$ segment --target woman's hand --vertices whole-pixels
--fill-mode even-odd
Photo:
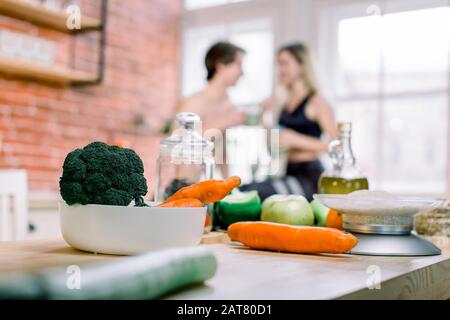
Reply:
[[[294,131],[290,129],[281,129],[279,137],[280,141],[280,147],[283,149],[291,149],[295,147],[295,141],[297,137],[301,134]]]
[[[328,147],[327,143],[320,139],[299,133],[291,129],[282,129],[280,133],[280,148],[290,149],[305,150],[319,153],[327,151]]]

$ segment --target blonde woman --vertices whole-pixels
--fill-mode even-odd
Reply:
[[[276,121],[276,126],[280,128],[280,143],[282,148],[288,150],[288,163],[285,177],[260,183],[255,183],[243,186],[241,190],[258,190],[262,200],[273,194],[301,194],[311,200],[313,194],[317,192],[318,179],[323,171],[323,167],[319,159],[320,154],[327,151],[328,142],[337,137],[337,130],[332,109],[320,93],[316,83],[308,48],[303,43],[296,43],[282,47],[278,52],[278,91],[269,100],[263,103],[264,108],[272,108]],[[285,94],[280,95],[280,87]]]

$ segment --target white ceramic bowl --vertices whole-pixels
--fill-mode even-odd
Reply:
[[[80,250],[98,253],[124,255],[130,255],[172,247],[191,246],[199,244],[204,230],[204,224],[206,216],[206,207],[200,208],[167,208],[145,207],[129,207],[98,205],[80,205],[68,206],[64,201],[60,201],[59,206],[62,235],[67,243],[73,247]]]

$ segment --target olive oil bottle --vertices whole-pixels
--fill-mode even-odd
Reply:
[[[338,123],[339,135],[339,139],[331,142],[329,146],[329,155],[332,161],[333,166],[332,169],[326,171],[320,176],[318,189],[320,194],[347,194],[357,190],[369,189],[369,184],[367,179],[361,172],[356,165],[356,161],[351,148],[351,140],[352,124],[348,122]]]
[[[354,191],[368,189],[369,187],[367,178],[347,179],[335,177],[322,177],[319,183],[319,192],[325,194],[346,194],[350,193]]]

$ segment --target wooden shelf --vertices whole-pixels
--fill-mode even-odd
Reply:
[[[100,20],[85,16],[81,16],[81,30],[70,30],[66,27],[67,15],[65,11],[55,11],[47,8],[42,5],[30,3],[25,0],[0,0],[0,14],[1,14],[31,22],[35,24],[55,29],[64,32],[70,33],[88,30],[97,30],[101,28],[102,24]]]
[[[18,77],[34,79],[39,81],[55,83],[65,85],[95,83],[97,80],[97,75],[78,70],[72,69],[67,67],[52,65],[48,65],[40,63],[32,62],[26,60],[4,56],[5,55],[0,55],[0,73]]]

